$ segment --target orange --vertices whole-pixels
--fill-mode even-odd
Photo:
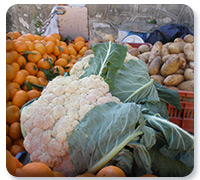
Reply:
[[[60,46],[60,48],[64,51],[61,51],[61,54],[69,54],[70,53],[68,47],[63,45]]]
[[[39,85],[39,81],[37,77],[32,75],[29,75],[26,77],[26,81],[30,82],[30,83]]]
[[[45,73],[41,70],[40,69],[37,73],[37,78],[41,77],[45,79],[47,79]]]
[[[23,177],[53,177],[54,175],[52,171],[46,164],[39,162],[32,162],[30,163],[29,163],[22,167],[21,170],[20,175]]]
[[[43,39],[46,41],[50,41],[54,43],[55,45],[56,43],[56,38],[52,35],[48,35]]]
[[[10,134],[9,133],[9,126],[6,122],[6,135]]]
[[[9,173],[14,176],[16,171],[16,165],[15,161],[12,157],[12,155],[7,149],[6,151],[6,167]]]
[[[73,64],[71,62],[69,63],[65,66],[65,72],[70,72],[71,68],[72,70]]]
[[[27,44],[23,41],[17,40],[15,43],[15,49],[18,53],[22,53],[27,50],[28,50],[28,48]]]
[[[79,54],[83,56],[86,50],[87,52],[88,48],[85,46],[79,51]]]
[[[25,66],[25,70],[27,70],[28,71],[30,75],[36,75],[38,71],[38,67],[36,63],[30,62],[28,62]]]
[[[25,43],[26,43],[28,47],[28,51],[30,51],[34,50],[35,46],[33,42],[31,41],[25,41]]]
[[[13,138],[12,139],[12,140],[16,140],[20,139],[21,135],[21,130],[20,123],[19,122],[15,122],[11,124],[9,130],[9,137]]]
[[[45,45],[44,45],[41,43],[36,43],[35,46],[35,50],[36,50],[42,54],[43,55],[45,53],[46,49]]]
[[[33,90],[35,89],[28,91],[27,93],[28,97],[28,101],[35,98],[39,97],[41,94],[41,92],[37,90]]]
[[[25,41],[23,42],[28,41],[30,40],[23,35],[19,37],[18,36],[17,41]]]
[[[71,57],[67,54],[61,54],[57,57],[60,58],[65,58],[67,61],[70,60]]]
[[[10,99],[12,100],[15,94],[19,89],[20,91],[20,85],[19,84],[14,82],[11,82],[7,84],[6,87],[10,94]]]
[[[85,44],[85,39],[81,36],[79,36],[74,39],[74,43],[78,42],[79,41],[83,41]]]
[[[14,68],[14,67],[9,64],[6,64],[6,79],[7,81],[11,80],[15,77],[16,73],[15,69]]]
[[[50,63],[48,59],[40,59],[37,64],[38,66],[38,68],[46,69],[47,70],[51,68]]]
[[[46,53],[49,54],[53,53],[53,52],[55,48],[55,43],[54,43],[51,41],[47,41],[46,46]]]
[[[44,59],[51,59],[52,63],[54,63],[56,59],[56,58],[57,57],[52,54],[46,54],[46,52],[43,56]]]
[[[78,54],[76,57],[77,60],[83,56],[83,55]]]
[[[40,77],[38,78],[40,85],[45,86],[49,83],[48,82],[46,78]]]
[[[6,136],[6,149],[10,150],[8,149],[10,149],[12,145],[12,141],[10,137],[8,136]]]
[[[18,63],[17,62],[13,62],[11,65],[15,70],[16,72],[20,70],[20,67]]]
[[[6,42],[6,51],[10,51],[15,49],[15,44],[13,40],[9,39],[7,39]]]
[[[10,101],[9,100],[6,104],[6,108],[12,105],[12,102]]]
[[[6,52],[6,64],[10,64],[14,61],[14,57],[10,52]]]
[[[21,69],[22,68],[23,69],[25,67],[26,63],[27,63],[25,58],[23,57],[25,56],[20,55],[19,56],[16,61],[19,65]]]
[[[107,166],[101,169],[96,175],[98,177],[126,177],[125,173],[118,167],[116,166],[110,165],[108,166]]]
[[[36,63],[42,58],[42,56],[40,52],[36,50],[32,50],[34,51],[31,51],[31,53],[29,53],[27,57],[28,61]]]
[[[57,33],[54,33],[50,35],[56,38],[55,39],[59,40],[60,41],[61,40],[61,36]]]
[[[57,47],[59,46],[55,46],[53,53],[55,56],[59,56],[61,54],[61,50]]]
[[[67,60],[63,58],[58,58],[60,59],[56,60],[54,64],[57,65],[62,66],[66,66],[67,64]]]
[[[85,44],[86,43],[82,41],[78,41],[76,42],[74,48],[75,46],[76,51],[80,51],[83,47]]]
[[[23,36],[27,38],[31,41],[37,40],[36,39],[36,38],[33,34],[29,33],[27,34],[26,34]]]
[[[63,41],[61,41],[61,46],[66,46],[67,48],[67,44]]]
[[[56,171],[53,171],[54,178],[55,177],[67,177],[65,175],[60,172]]]
[[[43,38],[42,37],[38,35],[34,35],[37,41],[38,40],[42,40]]]
[[[9,51],[9,54],[10,52],[13,56],[15,61],[18,57],[19,56],[17,51],[13,50]]]
[[[70,64],[74,64],[78,61],[76,59],[71,59]]]
[[[56,39],[56,46],[61,46],[62,45],[60,40]]]
[[[13,156],[12,158],[13,158],[16,164],[16,168],[22,168],[23,166],[23,165],[17,158]]]
[[[53,67],[54,71],[54,73],[58,73],[63,76],[65,72],[64,68],[58,65],[57,65]]]
[[[15,82],[19,84],[20,85],[21,85],[25,82],[26,78],[25,74],[21,71],[17,71],[17,72],[13,80],[11,81],[14,82]]]
[[[13,156],[15,156],[20,152],[24,151],[24,148],[22,146],[16,145],[12,145],[10,149],[9,150]]]
[[[6,87],[6,102],[8,102],[10,98],[10,93],[8,89]]]
[[[22,35],[17,31],[13,31],[15,32],[9,32],[8,31],[7,36],[12,39],[16,39]]]
[[[25,103],[28,99],[28,97],[27,92],[23,90],[20,90],[16,92],[13,98],[13,102],[12,100],[13,105],[15,105],[21,108]]]
[[[23,143],[24,139],[22,136],[20,139],[14,141],[14,144],[24,147]]]
[[[29,74],[30,73],[26,70],[24,69],[19,70],[24,73],[25,76],[28,76]]]
[[[89,173],[87,172],[80,175],[75,176],[77,177],[94,177],[96,176],[92,173]]]
[[[151,174],[145,174],[141,176],[139,177],[158,177],[158,176]]]
[[[69,54],[71,55],[75,55],[76,57],[77,53],[77,52],[74,47],[70,46],[68,46]]]

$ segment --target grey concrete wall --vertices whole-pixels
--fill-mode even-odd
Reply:
[[[157,28],[166,24],[172,23],[185,24],[192,32],[194,29],[194,17],[193,12],[191,8],[185,5],[177,4],[151,4],[147,5],[143,4],[117,4],[95,5],[91,4],[87,5],[88,9],[89,25],[90,32],[90,37],[101,37],[107,33],[111,33],[115,35],[115,38],[117,38],[118,32],[119,27],[120,27],[128,22],[133,24],[132,29],[136,31],[151,31]],[[14,5],[8,9],[7,14],[7,32],[12,31],[20,31],[22,34],[32,32],[30,33],[34,33],[36,28],[35,27],[34,17],[43,23],[47,20],[50,13],[54,4],[49,5],[47,4],[43,4],[37,5],[38,4],[29,5],[24,5]],[[156,24],[152,24],[146,23],[151,21],[156,20]]]

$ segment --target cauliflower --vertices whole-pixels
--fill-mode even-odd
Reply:
[[[39,99],[35,101],[23,109],[21,116],[21,121],[27,134],[24,140],[24,147],[29,152],[31,160],[43,162],[53,169],[61,172],[67,176],[75,176],[75,170],[70,158],[69,155],[68,138],[87,112],[97,105],[111,101],[114,101],[120,104],[120,100],[109,93],[109,87],[102,77],[94,75],[80,79],[76,76],[71,76],[65,77],[59,76],[52,80],[43,91]]]

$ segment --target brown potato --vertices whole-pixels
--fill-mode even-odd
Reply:
[[[171,74],[173,74],[179,69],[180,65],[180,59],[178,55],[174,56],[172,56],[168,59],[166,61],[162,66],[160,71],[161,75],[165,77]]]
[[[184,37],[184,41],[188,43],[193,43],[194,41],[194,36],[190,34],[189,34]]]
[[[178,55],[180,59],[180,68],[183,69],[186,67],[186,62],[187,64],[186,59],[184,53],[179,53]]]
[[[187,80],[189,81],[185,81],[179,84],[177,87],[179,90],[192,91],[194,91],[194,80]]]
[[[185,41],[181,38],[177,38],[173,41],[176,42],[183,42]]]
[[[184,70],[183,69],[179,69],[174,73],[177,74],[184,74]]]
[[[128,47],[128,50],[134,48],[129,44],[127,43],[123,43],[123,45]]]
[[[186,43],[183,49],[183,51],[185,55],[187,61],[194,61],[194,45],[191,43]]]
[[[170,58],[176,57],[178,55],[176,54],[169,54],[162,57],[162,63],[164,63]]]
[[[148,62],[149,57],[151,53],[152,52],[146,52],[142,54],[139,54],[137,57],[146,63]]]
[[[150,75],[154,75],[158,74],[161,66],[162,65],[161,56],[157,56],[148,66],[149,73]]]
[[[169,53],[172,54],[177,54],[183,52],[183,48],[185,44],[185,42],[175,42],[173,43],[168,46]]]
[[[184,76],[180,74],[173,74],[168,76],[164,79],[163,83],[168,86],[176,86],[182,82],[184,81]]]
[[[194,78],[194,70],[190,68],[187,68],[184,72],[184,78],[187,80],[193,80]]]
[[[155,58],[156,57],[161,55],[162,47],[162,42],[158,41],[153,45],[153,46],[150,54],[148,62],[151,63]]]
[[[160,75],[151,75],[151,78],[155,80],[153,81],[155,81],[162,85],[163,83],[164,77]]]
[[[194,63],[195,62],[191,61],[189,63],[189,68],[194,69]]]
[[[140,53],[138,49],[136,48],[130,48],[132,49],[128,49],[128,53],[132,55],[133,56],[138,56]]]
[[[140,53],[141,54],[145,52],[149,52],[150,51],[150,47],[148,45],[144,44],[145,45],[140,45],[138,48],[138,49]]]
[[[103,37],[102,41],[104,42],[108,42],[109,41],[114,42],[115,40],[114,36],[111,34],[107,34]]]
[[[167,55],[169,55],[169,53],[168,48],[163,46],[162,48],[161,55],[163,57]]]

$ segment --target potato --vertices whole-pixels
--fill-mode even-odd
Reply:
[[[194,69],[194,62],[190,61],[189,64],[189,68]]]
[[[111,34],[107,34],[103,37],[102,41],[104,42],[108,42],[109,41],[114,42],[115,40],[114,36]]]
[[[162,65],[161,56],[157,56],[149,65],[148,67],[149,73],[150,75],[154,75],[158,74],[161,66]]]
[[[186,59],[184,53],[179,53],[178,55],[180,59],[180,67],[178,68],[184,69],[186,66]]]
[[[177,74],[182,74],[183,75],[184,74],[184,70],[183,69],[179,69],[174,73]]]
[[[187,80],[194,80],[194,70],[190,68],[187,68],[184,72],[184,78]]]
[[[173,43],[168,46],[169,53],[172,54],[177,54],[183,52],[183,48],[185,44],[185,42],[175,42]]]
[[[194,45],[191,43],[186,43],[183,49],[183,51],[185,55],[187,61],[194,61]]]
[[[162,57],[162,63],[164,63],[170,58],[176,57],[178,55],[176,54],[169,54]]]
[[[162,47],[162,42],[158,41],[153,45],[153,46],[150,54],[148,62],[151,63],[155,58],[156,57],[161,55]]]
[[[144,53],[137,56],[137,57],[146,63],[148,62],[149,57],[151,53],[152,52],[146,52]]]
[[[179,90],[192,91],[194,91],[194,80],[187,80],[189,81],[185,81],[179,84],[177,87]]]
[[[181,38],[177,38],[173,41],[176,42],[183,42],[185,41]]]
[[[170,54],[168,50],[168,48],[163,46],[162,48],[161,55],[163,57]]]
[[[184,37],[184,41],[188,43],[193,43],[194,41],[194,36],[190,34],[189,34]]]
[[[123,43],[123,45],[128,47],[128,50],[134,48],[129,44],[127,43]]]
[[[88,48],[91,49],[94,44],[100,43],[100,40],[97,38],[93,38],[89,40],[88,43]]]
[[[169,42],[165,44],[161,47],[167,48],[168,50],[169,45],[170,45],[174,42]]]
[[[166,61],[162,66],[160,71],[161,75],[165,77],[176,72],[179,68],[180,66],[180,59],[178,55],[174,56],[172,56],[168,59]]]
[[[163,83],[164,77],[160,75],[151,75],[151,78],[155,80],[153,81],[155,81],[162,85]]]
[[[164,86],[166,87],[173,90],[177,90],[178,92],[179,89],[173,86]]]
[[[128,53],[132,55],[133,56],[138,56],[140,53],[138,49],[136,48],[130,48],[132,49],[128,49]]]
[[[184,76],[180,74],[173,74],[168,76],[164,79],[163,83],[168,86],[176,86],[182,82],[184,81]]]
[[[138,48],[138,49],[140,53],[141,54],[145,52],[149,52],[150,51],[150,47],[148,45],[144,44],[145,45],[140,45]]]

